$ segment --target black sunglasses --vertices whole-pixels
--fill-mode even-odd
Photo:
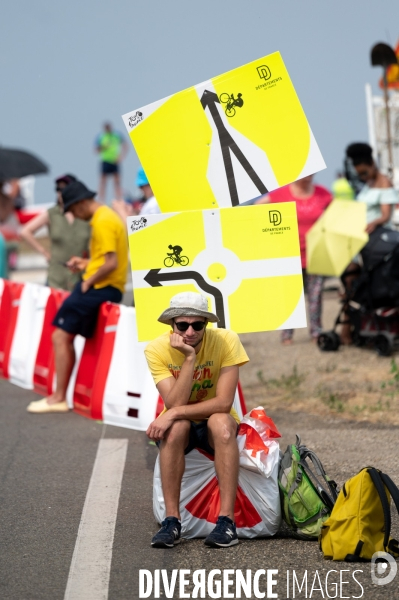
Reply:
[[[192,323],[184,322],[185,321],[178,322],[174,321],[174,323],[179,331],[183,332],[187,331],[190,326],[192,327],[194,331],[199,331],[203,330],[206,325],[206,321],[196,321]]]

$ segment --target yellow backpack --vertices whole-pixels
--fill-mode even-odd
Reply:
[[[399,514],[399,490],[389,476],[372,467],[366,467],[343,485],[331,514],[322,527],[319,538],[320,547],[326,559],[351,562],[364,561],[370,561],[374,553],[378,551],[384,551],[395,557],[399,557],[399,545],[397,540],[390,538],[391,522],[390,501],[391,495]]]

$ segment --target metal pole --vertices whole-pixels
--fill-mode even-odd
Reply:
[[[387,74],[387,66],[384,66],[383,71],[383,76],[384,98],[386,110],[386,118],[387,136],[388,158],[388,176],[391,180],[393,176],[393,159],[392,148],[391,133],[390,122],[389,99],[388,95]]]

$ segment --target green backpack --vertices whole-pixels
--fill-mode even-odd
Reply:
[[[297,442],[288,446],[281,460],[278,478],[283,519],[294,537],[305,540],[317,540],[324,521],[329,517],[337,498],[337,484],[328,478],[321,462],[315,453],[302,444],[299,436],[297,435]]]

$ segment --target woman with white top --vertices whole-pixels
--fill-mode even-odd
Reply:
[[[366,231],[369,235],[379,226],[391,227],[391,220],[394,206],[399,202],[399,196],[388,177],[380,172],[372,156],[372,149],[370,145],[366,143],[353,143],[348,146],[346,150],[346,157],[351,161],[359,179],[364,185],[358,194],[356,200],[366,204]],[[341,343],[347,345],[352,342],[351,331],[351,327],[349,323],[344,323],[341,329]],[[348,273],[355,272],[357,265],[356,258],[354,262],[349,265],[347,269]],[[346,280],[346,286],[351,287],[355,275],[347,275]]]
[[[357,196],[357,201],[362,202],[366,204],[366,217],[367,223],[366,232],[370,235],[377,227],[382,225],[389,226],[392,216],[392,209],[399,201],[398,193],[393,187],[391,182],[388,177],[380,172],[372,156],[372,148],[366,143],[353,143],[346,148],[346,156],[351,160],[359,178],[365,184]]]

